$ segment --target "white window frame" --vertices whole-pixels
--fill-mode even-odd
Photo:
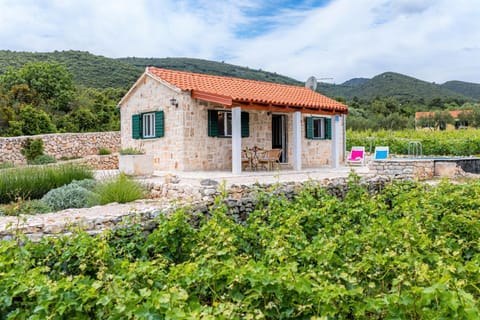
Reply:
[[[324,139],[326,138],[325,125],[325,118],[319,118],[314,118],[312,119],[313,131],[313,139]],[[316,130],[317,127],[320,131]],[[317,124],[315,123],[320,122]]]
[[[218,131],[219,136],[227,137],[231,137],[232,135],[232,112],[230,111],[218,111],[218,116],[220,119],[220,114],[223,114],[223,128],[222,126],[221,128],[219,124],[219,132]],[[220,130],[221,129],[223,129],[223,132]],[[219,123],[220,125],[220,121],[219,119]]]
[[[142,137],[145,138],[155,138],[155,113],[153,112],[151,113],[146,113],[142,114]]]

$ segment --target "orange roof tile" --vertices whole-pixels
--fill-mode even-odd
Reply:
[[[415,114],[415,118],[418,119],[422,118],[423,117],[432,117],[435,115],[435,111],[431,112],[426,111],[428,112],[416,112]],[[451,116],[455,119],[457,119],[461,113],[467,113],[472,111],[470,110],[451,110],[453,111],[448,111]]]
[[[304,87],[287,85],[229,77],[217,76],[150,67],[147,67],[147,73],[159,78],[183,90],[192,92],[192,97],[210,101],[218,102],[224,105],[230,106],[234,103],[238,103],[279,106],[284,107],[302,108],[320,111],[325,111],[343,113],[348,113],[348,107],[341,103]]]

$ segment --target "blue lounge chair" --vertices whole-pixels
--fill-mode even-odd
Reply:
[[[388,159],[389,155],[389,147],[387,146],[377,146],[379,147],[375,147],[374,158],[374,160],[384,160]]]

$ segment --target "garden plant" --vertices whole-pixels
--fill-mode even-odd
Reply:
[[[313,184],[304,189],[292,202],[282,197],[261,196],[264,201],[244,221],[231,216],[219,198],[211,208],[208,217],[199,217],[185,208],[170,216],[162,216],[157,220],[158,226],[148,235],[132,221],[123,228],[92,236],[80,231],[70,237],[46,238],[37,243],[22,238],[0,242],[0,314],[6,319],[292,319],[480,319],[480,275],[480,182],[474,181],[452,184],[445,181],[433,186],[411,182],[393,182],[376,194],[371,194],[352,177],[349,190],[343,199],[332,196],[323,188]]]

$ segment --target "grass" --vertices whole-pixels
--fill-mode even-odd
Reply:
[[[120,155],[139,155],[144,154],[144,152],[138,149],[134,148],[124,148],[126,149],[122,149],[119,151]]]
[[[98,155],[110,155],[112,153],[111,150],[105,148],[101,148],[100,150],[99,148]]]
[[[7,205],[0,205],[0,216],[17,216],[21,214],[26,215],[42,214],[45,213],[52,212],[52,209],[44,202],[40,200],[29,200],[25,201],[21,199],[18,199],[17,202],[13,202]]]
[[[93,179],[93,173],[89,168],[80,165],[66,164],[64,165],[59,165],[35,167],[31,167],[15,168],[0,170],[0,203],[6,204],[17,201],[20,199],[39,199],[49,191],[53,189],[69,183],[74,180]]]
[[[146,195],[146,190],[139,183],[134,181],[124,174],[123,173],[114,179],[104,182],[97,186],[93,191],[99,195],[99,201],[101,205],[102,205],[114,202],[121,203],[125,203],[144,198]]]
[[[0,169],[4,169],[13,168],[14,166],[15,165],[11,162],[2,162],[4,163],[0,163]]]
[[[78,156],[74,156],[66,157],[68,156],[63,156],[58,160],[64,161],[73,160],[80,159],[83,157]]]

